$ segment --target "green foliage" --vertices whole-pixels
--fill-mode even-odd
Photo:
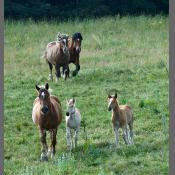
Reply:
[[[4,147],[5,151],[4,170],[4,174],[9,175],[57,175],[68,174],[72,175],[97,174],[108,174],[139,175],[146,174],[159,175],[168,174],[168,125],[169,121],[168,104],[168,78],[165,66],[168,61],[168,18],[161,16],[149,17],[151,16],[127,17],[122,17],[117,16],[98,19],[87,19],[83,21],[78,21],[58,22],[55,20],[49,22],[41,21],[36,23],[32,20],[26,21],[5,20],[5,38],[4,45],[5,49],[4,88]],[[71,34],[78,31],[81,31],[83,37],[82,50],[80,58],[81,69],[78,76],[69,78],[65,82],[62,78],[57,82],[49,82],[53,94],[59,97],[62,104],[64,116],[66,109],[66,98],[76,97],[76,106],[80,109],[83,121],[86,126],[87,138],[85,136],[82,125],[80,132],[78,147],[72,152],[71,158],[67,152],[65,126],[65,119],[61,124],[58,130],[56,152],[56,156],[44,164],[39,161],[41,148],[38,129],[32,122],[31,114],[33,102],[37,95],[35,88],[35,84],[44,84],[48,81],[49,67],[41,57],[48,42],[55,40],[58,31]],[[114,134],[111,125],[111,113],[107,111],[107,91],[115,89],[118,91],[119,104],[123,104],[127,103],[132,107],[134,115],[134,145],[125,145],[122,139],[122,133],[119,129],[119,146],[115,149],[114,142]],[[74,65],[69,66],[72,72],[75,68]],[[46,140],[50,141],[48,135]]]
[[[142,14],[156,14],[161,13],[168,14],[168,10],[169,2],[168,0],[161,0],[157,1],[153,0],[115,0],[116,1],[110,0],[106,1],[102,0],[80,0],[82,1],[74,0],[75,1],[69,0],[64,1],[60,0],[39,0],[35,1],[29,0],[25,1],[19,0],[5,0],[5,18],[22,19],[30,18],[37,19],[45,19],[56,18],[57,20],[62,19],[74,19],[78,18],[82,19],[95,17],[99,17],[118,14],[122,15],[131,14],[129,15]]]

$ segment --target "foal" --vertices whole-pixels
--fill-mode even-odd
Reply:
[[[69,150],[71,151],[73,146],[73,142],[71,136],[71,131],[73,128],[74,132],[75,142],[74,146],[76,147],[77,146],[78,136],[78,132],[80,127],[81,119],[80,111],[75,107],[75,100],[74,98],[67,101],[66,123],[66,131],[67,145]]]
[[[51,158],[54,154],[55,156],[56,149],[55,151],[56,141],[57,129],[60,124],[62,120],[62,115],[61,104],[57,97],[55,96],[50,95],[48,89],[49,89],[49,85],[47,83],[44,88],[38,87],[36,84],[36,88],[38,92],[38,96],[35,100],[33,105],[32,118],[34,123],[38,126],[40,133],[40,138],[42,146],[41,153],[41,160],[48,160],[48,155],[51,155]],[[49,150],[46,142],[46,131],[50,131],[51,143]]]
[[[122,128],[123,133],[123,137],[125,144],[129,144],[133,143],[133,118],[132,111],[130,107],[131,106],[125,105],[119,105],[117,99],[117,94],[113,95],[115,96],[108,95],[108,111],[111,111],[112,109],[112,123],[115,134],[115,143],[117,146],[118,142],[118,129],[121,128]],[[127,124],[128,125],[129,125],[130,132],[128,132]]]

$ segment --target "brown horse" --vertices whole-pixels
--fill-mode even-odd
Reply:
[[[70,57],[69,64],[72,63],[75,65],[76,65],[76,69],[73,71],[72,75],[75,76],[77,75],[80,69],[80,65],[79,60],[81,49],[81,43],[83,39],[81,33],[74,33],[71,38],[70,36],[68,39],[68,46],[70,54]]]
[[[49,87],[48,82],[43,89],[43,87],[38,87],[36,84],[36,88],[38,92],[38,96],[35,100],[33,105],[32,118],[34,123],[38,126],[40,133],[40,138],[42,146],[41,153],[41,160],[48,160],[48,155],[51,155],[51,158],[54,154],[55,156],[56,149],[55,151],[56,141],[57,129],[60,124],[62,120],[62,115],[61,104],[57,97],[55,96],[50,95],[49,90],[48,92]],[[46,141],[46,131],[50,131],[51,143],[49,150]]]
[[[118,142],[118,129],[121,128],[122,128],[123,132],[123,137],[125,144],[129,144],[133,143],[133,116],[132,111],[130,106],[126,105],[119,105],[117,99],[117,93],[114,94],[116,95],[110,96],[112,95],[108,95],[108,111],[111,111],[112,109],[112,121],[113,127],[115,134],[115,143],[117,146]],[[128,128],[126,127],[129,125],[130,132],[128,132]]]
[[[60,76],[61,78],[60,67],[64,67],[63,68],[65,75],[65,80],[68,76],[69,78],[69,64],[70,56],[68,46],[68,37],[64,37],[60,39],[61,40],[50,42],[47,46],[44,55],[44,57],[49,66],[50,70],[49,79],[51,79],[53,81],[52,71],[53,67],[54,64],[56,71],[56,76],[57,78],[56,81]]]

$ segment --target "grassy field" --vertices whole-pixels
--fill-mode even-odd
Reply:
[[[92,174],[97,175],[164,175],[168,174],[168,123],[169,119],[168,106],[168,74],[167,70],[168,54],[168,18],[161,16],[150,17],[148,16],[140,16],[138,17],[107,17],[102,19],[68,22],[61,23],[54,21],[47,22],[43,21],[36,23],[30,20],[26,22],[5,21],[5,56],[4,60],[5,64],[4,93],[5,98],[4,109],[5,118],[4,121],[4,146],[5,152],[4,169],[5,175],[57,175],[61,174],[78,175]],[[67,153],[65,130],[65,119],[58,129],[57,142],[57,155],[44,164],[39,161],[41,148],[38,130],[32,121],[31,114],[33,101],[37,95],[35,88],[35,84],[44,84],[48,81],[49,67],[41,57],[47,43],[54,40],[58,31],[63,32],[72,33],[80,31],[83,36],[82,50],[80,59],[81,69],[77,77],[72,77],[66,81],[62,79],[57,82],[49,82],[50,87],[53,89],[53,94],[59,97],[62,103],[63,111],[65,116],[66,105],[65,100],[74,96],[77,101],[77,106],[80,110],[83,118],[87,124],[88,140],[85,141],[83,130],[80,131],[78,148],[75,150],[70,158]],[[122,132],[120,131],[119,140],[120,144],[117,150],[114,145],[114,134],[111,125],[111,113],[107,111],[107,91],[114,88],[119,91],[118,95],[120,104],[128,103],[132,106],[135,118],[134,125],[134,145],[125,145],[122,139]],[[74,70],[73,65],[70,70]]]

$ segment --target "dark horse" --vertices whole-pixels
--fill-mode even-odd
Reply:
[[[46,84],[45,87],[41,87],[41,88],[36,85],[36,88],[38,92],[38,96],[35,100],[33,105],[32,118],[34,123],[38,126],[40,133],[40,137],[42,146],[41,153],[41,160],[48,160],[48,156],[51,155],[51,158],[54,154],[55,156],[56,149],[55,151],[56,141],[57,129],[60,124],[62,120],[62,115],[61,104],[57,97],[50,94],[48,90],[50,85]],[[50,132],[51,144],[49,148],[48,150],[48,148],[46,140],[46,131],[48,131]]]
[[[81,42],[83,39],[83,38],[81,34],[82,33],[74,33],[71,38],[70,36],[68,40],[68,44],[70,55],[69,65],[71,63],[72,63],[76,65],[76,69],[73,71],[72,75],[75,76],[77,75],[79,70],[80,70],[80,63],[79,61],[81,49]]]
[[[50,70],[49,79],[51,79],[53,81],[52,71],[53,67],[54,64],[56,71],[56,75],[57,79],[56,80],[60,77],[61,77],[60,68],[62,65],[65,75],[65,80],[68,76],[69,78],[69,62],[70,56],[68,46],[68,37],[64,37],[60,39],[61,40],[50,42],[47,46],[43,57],[45,58],[47,63],[48,63]]]
[[[80,34],[82,33],[74,33],[71,38],[70,36],[68,39],[68,46],[70,54],[70,57],[69,64],[72,63],[76,65],[76,69],[73,71],[72,75],[75,76],[77,75],[80,69],[80,65],[79,60],[81,49],[81,43],[83,39],[82,35]]]

